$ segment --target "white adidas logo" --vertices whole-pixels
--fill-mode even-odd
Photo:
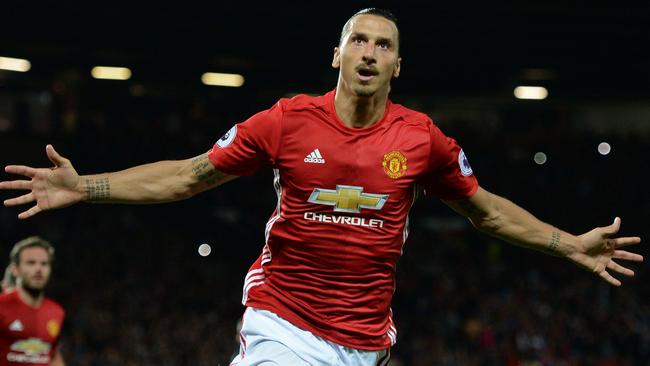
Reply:
[[[24,327],[22,323],[19,319],[15,319],[9,326],[9,330],[14,331],[23,331],[24,329]]]
[[[309,163],[313,163],[324,164],[325,160],[322,156],[318,148],[317,148],[309,154],[304,158],[304,162]]]

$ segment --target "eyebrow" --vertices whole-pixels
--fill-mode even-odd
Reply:
[[[393,43],[392,39],[383,37],[378,37],[375,43],[393,45]],[[350,39],[356,38],[360,38],[369,39],[368,35],[364,33],[354,32],[350,34]]]

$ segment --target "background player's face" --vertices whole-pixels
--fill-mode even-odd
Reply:
[[[335,50],[332,66],[340,69],[339,82],[343,87],[358,96],[371,96],[379,91],[383,91],[387,94],[391,79],[399,75],[401,59],[398,52],[398,31],[394,23],[383,17],[372,15],[359,15],[352,19],[349,31]]]
[[[38,247],[27,247],[20,252],[18,264],[13,269],[15,275],[19,282],[23,287],[38,290],[43,290],[48,283],[51,271],[51,265],[48,253],[44,248]]]

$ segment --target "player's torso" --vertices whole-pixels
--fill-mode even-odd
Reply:
[[[403,119],[387,120],[367,129],[352,130],[343,126],[329,114],[318,109],[285,113],[281,146],[276,161],[282,189],[282,218],[274,224],[284,228],[278,233],[292,239],[300,238],[304,246],[302,256],[316,255],[325,266],[336,264],[357,272],[360,266],[393,266],[400,254],[405,237],[407,215],[414,198],[414,187],[428,163],[429,137],[426,125]]]
[[[1,356],[0,365],[48,365],[59,335],[63,319],[63,313],[54,306],[42,306],[38,309],[30,308],[24,304],[16,301],[1,304],[4,309],[0,309],[0,344]]]

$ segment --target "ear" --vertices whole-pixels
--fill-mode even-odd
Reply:
[[[398,78],[400,73],[401,67],[401,57],[398,57],[398,58],[395,65],[393,73],[393,78]]]
[[[333,59],[331,64],[333,68],[338,69],[340,66],[340,51],[339,47],[335,47],[334,50]]]
[[[12,263],[8,266],[10,267],[10,271],[12,275],[14,278],[18,278],[19,272],[18,274],[17,266],[13,263]]]

